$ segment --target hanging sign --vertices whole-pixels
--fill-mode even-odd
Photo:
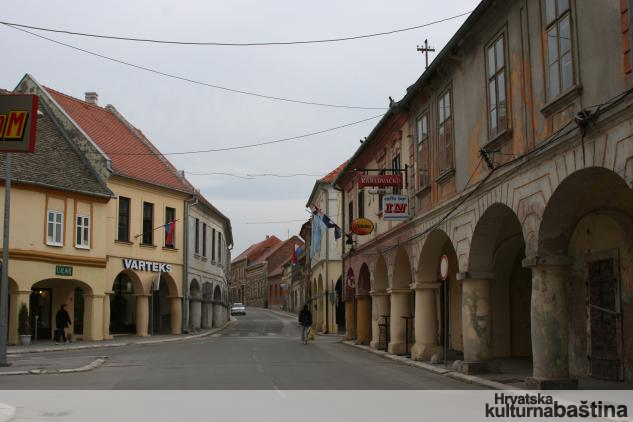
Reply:
[[[0,152],[10,152],[33,153],[35,146],[37,115],[38,105],[38,97],[34,95],[0,95]]]
[[[405,195],[387,195],[383,197],[383,219],[386,221],[401,221],[409,219],[408,202],[408,197]]]
[[[358,174],[358,187],[362,188],[366,186],[377,187],[402,187],[403,183],[403,178],[401,173],[393,175],[378,175]]]
[[[371,220],[364,218],[358,218],[353,221],[351,227],[352,232],[358,235],[367,235],[371,233],[374,229],[374,224]]]
[[[448,278],[449,268],[449,264],[447,255],[442,255],[440,259],[440,276],[442,281],[446,281]]]

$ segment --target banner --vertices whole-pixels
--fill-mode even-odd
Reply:
[[[409,219],[408,198],[406,195],[387,195],[383,197],[383,219],[386,221],[403,221]]]
[[[376,175],[358,174],[358,187],[362,188],[366,186],[379,187],[402,187],[403,183],[403,178],[401,173],[393,175]]]

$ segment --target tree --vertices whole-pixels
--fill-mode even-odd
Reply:
[[[30,327],[29,314],[27,306],[25,303],[22,303],[20,307],[19,316],[19,320],[18,329],[19,335],[30,335]]]

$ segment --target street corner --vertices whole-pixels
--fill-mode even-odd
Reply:
[[[2,403],[0,401],[0,422],[6,422],[11,421],[14,417],[16,412],[16,408],[8,404]]]

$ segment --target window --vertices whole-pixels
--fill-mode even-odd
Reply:
[[[165,247],[170,248],[175,248],[175,220],[176,222],[175,213],[175,209],[170,207],[166,207],[165,212],[165,225],[166,229],[165,234]]]
[[[76,223],[76,241],[75,245],[79,248],[90,249],[90,217],[86,215],[78,215]]]
[[[142,224],[143,228],[142,235],[142,244],[147,245],[153,245],[153,211],[154,207],[153,203],[143,202],[143,215]]]
[[[438,161],[440,174],[444,173],[453,169],[453,152],[451,99],[451,92],[449,88],[441,97],[438,102]]]
[[[194,250],[195,254],[199,254],[200,234],[200,223],[198,218],[196,218],[195,221],[195,241]]]
[[[211,249],[212,247],[211,256],[211,260],[214,261],[215,261],[216,252],[215,254],[216,248],[216,230],[214,229],[212,229],[212,234],[211,238],[212,242]]]
[[[392,174],[395,175],[400,174],[401,164],[400,154],[397,154],[393,157],[392,162]],[[393,187],[392,193],[397,195],[401,193],[401,187]]]
[[[354,210],[353,205],[353,201],[350,201],[348,204],[348,229],[351,230],[353,219],[354,221],[353,210]]]
[[[202,228],[202,256],[206,257],[207,255],[207,227],[206,223],[203,223]]]
[[[130,214],[130,199],[125,197],[119,197],[118,206],[118,235],[117,240],[126,242],[129,241]]]
[[[47,244],[54,246],[63,246],[63,212],[57,211],[49,210],[47,220]]]
[[[223,246],[222,245],[222,233],[220,232],[218,232],[218,236],[217,255],[218,256],[217,259],[219,263],[222,263],[222,250]]]
[[[428,121],[429,123],[428,111],[424,111],[416,120],[416,142],[418,149],[418,168],[419,180],[418,178],[419,187],[422,188],[429,185],[429,165],[430,157],[429,134]]]
[[[551,99],[566,91],[574,85],[574,77],[572,43],[571,28],[571,13],[569,0],[545,0],[545,15],[547,39],[547,72],[548,90],[549,98]]]
[[[358,218],[364,218],[365,214],[364,213],[364,190],[360,189],[358,193]]]
[[[488,90],[488,108],[489,135],[492,139],[507,129],[508,125],[508,112],[506,90],[507,92],[507,84],[505,60],[505,43],[504,34],[502,34],[487,47],[487,68]]]

